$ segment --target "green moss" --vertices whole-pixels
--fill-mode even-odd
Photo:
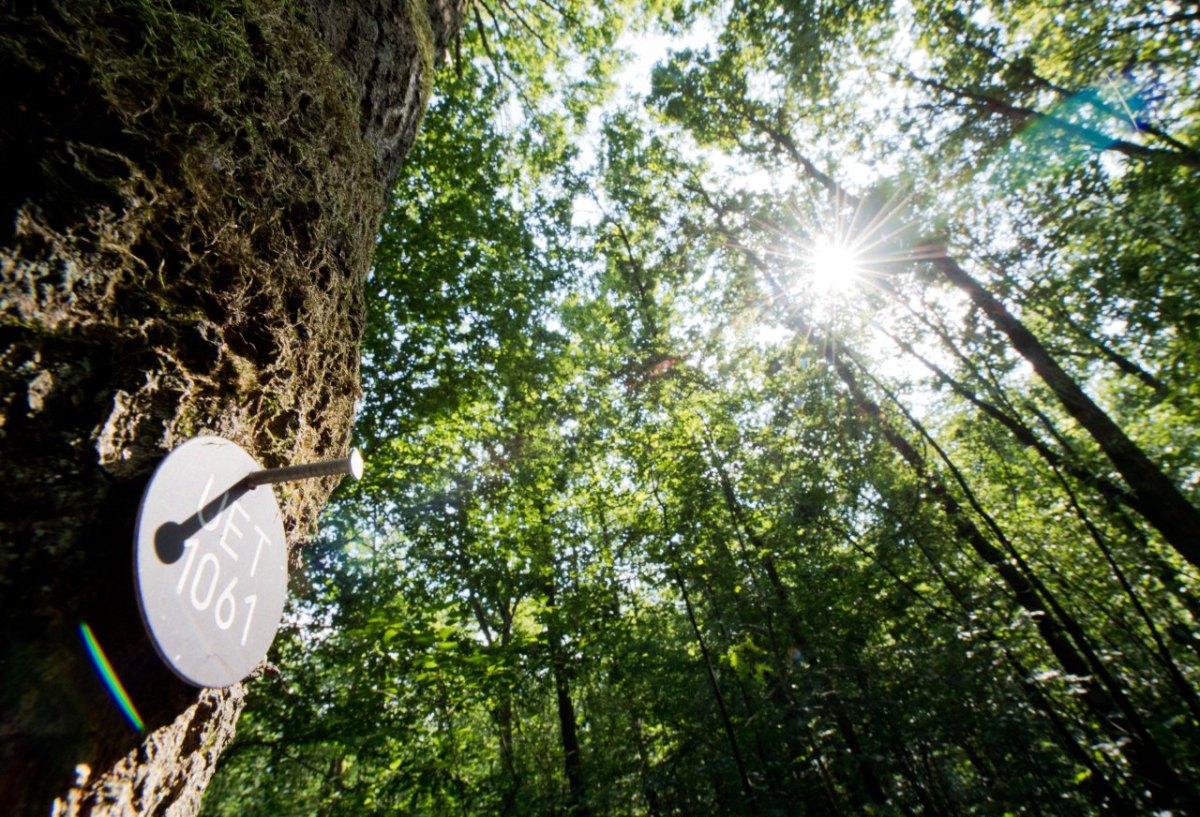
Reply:
[[[0,143],[8,175],[0,190],[0,330],[7,341],[0,357],[0,443],[23,501],[6,510],[5,609],[20,610],[35,656],[29,679],[60,673],[62,662],[43,650],[50,627],[72,626],[45,599],[71,599],[71,610],[112,611],[107,585],[94,581],[98,567],[127,577],[130,514],[112,514],[171,447],[197,434],[218,434],[244,445],[265,466],[330,457],[345,450],[356,397],[364,286],[384,191],[361,121],[361,94],[289,0],[47,0],[30,13],[0,7],[0,69],[8,83],[0,105]],[[63,707],[70,679],[30,688],[32,720],[14,725],[21,734],[103,735],[107,747],[121,747],[106,710]],[[332,479],[290,488],[283,507],[292,544],[310,530]],[[416,69],[427,99],[433,76],[432,34],[423,0],[405,0],[415,36]],[[114,758],[38,745],[37,757],[86,758],[97,772],[97,786],[122,786]],[[177,702],[163,699],[146,722],[166,723],[178,715]],[[39,780],[70,779],[53,770],[40,769]],[[36,382],[35,412],[27,398]]]
[[[63,106],[48,116],[78,123],[76,131],[58,125],[48,136],[44,165],[55,178],[39,186],[18,220],[16,246],[5,250],[4,267],[19,272],[24,289],[46,297],[0,316],[9,327],[37,323],[49,313],[69,332],[103,332],[106,342],[124,349],[115,375],[135,412],[165,399],[144,388],[146,360],[157,358],[187,373],[169,433],[179,438],[197,429],[218,430],[247,444],[301,456],[344,439],[358,391],[358,333],[362,318],[362,283],[369,265],[382,190],[371,149],[361,134],[358,94],[317,35],[284,0],[201,0],[169,4],[138,0],[118,0],[81,4],[61,0],[35,18],[13,18],[0,11],[0,61],[19,64],[45,87],[28,104]],[[407,0],[418,43],[424,94],[432,77],[432,36],[423,0]],[[58,268],[87,271],[61,285]],[[303,430],[304,439],[278,440],[283,429]]]
[[[435,72],[436,57],[433,31],[430,21],[427,0],[405,0],[405,12],[416,36],[416,42],[421,62],[421,98],[423,106],[431,97]]]

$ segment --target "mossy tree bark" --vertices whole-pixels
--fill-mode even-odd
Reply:
[[[346,3],[117,0],[31,4],[0,3],[0,62],[6,82],[0,97],[0,211],[0,463],[0,608],[5,624],[0,642],[0,799],[9,813],[193,813],[242,707],[243,687],[199,691],[185,686],[160,665],[143,633],[133,597],[131,543],[137,500],[154,465],[174,446],[201,432],[232,438],[269,467],[338,455],[346,450],[356,397],[364,286],[383,198],[413,140],[431,89],[434,64],[457,34],[464,0],[353,0]],[[98,636],[146,724],[141,734],[123,720],[86,657],[78,629],[85,621]],[[334,482],[326,480],[281,491],[290,548],[306,538]]]

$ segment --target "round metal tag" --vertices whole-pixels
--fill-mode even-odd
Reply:
[[[199,687],[226,687],[244,678],[264,659],[278,629],[287,592],[287,562],[282,516],[271,485],[247,488],[243,478],[261,467],[237,444],[217,437],[197,437],[176,448],[160,463],[143,495],[135,531],[135,582],[142,617],[158,652],[177,676]]]

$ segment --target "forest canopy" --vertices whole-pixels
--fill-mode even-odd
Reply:
[[[287,621],[204,802],[204,814],[1200,814],[1200,385],[1200,10],[1185,2],[748,2],[475,2],[388,206],[366,294],[369,312],[356,436],[370,463],[367,477],[337,494],[293,584]]]

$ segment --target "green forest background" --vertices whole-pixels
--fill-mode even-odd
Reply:
[[[644,4],[566,0],[472,0],[461,44],[447,64],[377,240],[357,437],[370,465],[362,482],[342,486],[293,580],[288,618],[204,802],[204,814],[795,815],[1200,814],[1200,458],[1197,356],[1200,345],[1200,6],[1190,0],[1073,2],[693,1]]]

